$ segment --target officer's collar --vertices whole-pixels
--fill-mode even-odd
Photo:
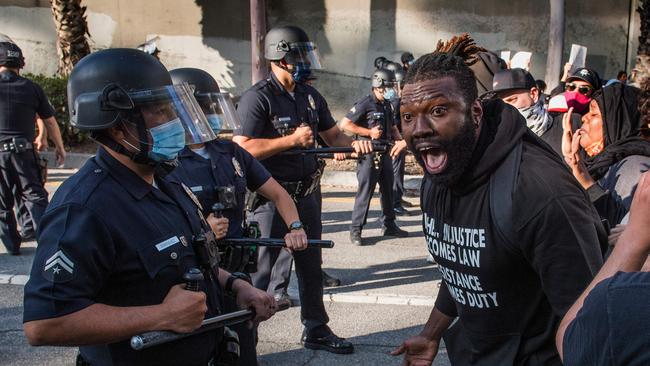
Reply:
[[[5,70],[1,72],[0,73],[0,81],[6,81],[8,82],[16,80],[19,76],[18,74],[11,70]]]
[[[370,94],[370,95],[373,100],[376,104],[383,104],[388,101],[386,100],[380,101],[376,96],[373,89]]]
[[[152,191],[153,187],[134,172],[109,154],[104,147],[100,146],[98,149],[95,160],[103,169],[107,170],[110,175],[137,200],[141,200],[145,196]]]
[[[208,151],[216,151],[217,153],[221,153],[225,151],[223,147],[222,141],[215,139],[204,143],[204,148]],[[197,154],[187,145],[179,154],[179,158],[199,158],[204,159]]]
[[[274,92],[276,95],[289,94],[289,93],[279,81],[276,76],[272,71],[270,74],[270,82],[273,86],[274,88]],[[293,93],[297,93],[301,94],[305,93],[305,88],[303,84],[299,82],[295,82],[295,86],[293,92]]]

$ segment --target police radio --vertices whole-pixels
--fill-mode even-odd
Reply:
[[[237,200],[235,188],[234,186],[221,186],[215,188],[215,192],[217,197],[217,202],[224,206],[220,210],[229,209],[233,209],[237,208]]]

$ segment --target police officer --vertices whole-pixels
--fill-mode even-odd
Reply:
[[[20,76],[20,69],[25,65],[22,51],[16,44],[6,39],[0,43],[0,171],[0,238],[10,254],[16,255],[20,254],[21,237],[17,230],[17,225],[13,210],[15,202],[14,188],[23,201],[31,219],[33,228],[37,229],[48,202],[47,193],[43,185],[39,162],[34,148],[35,134],[35,123],[37,116],[42,119],[49,135],[55,143],[57,163],[62,164],[65,158],[65,152],[59,129],[54,116],[54,111],[40,86]]]
[[[205,143],[189,145],[179,153],[179,165],[170,176],[187,185],[200,201],[205,216],[209,215],[214,204],[219,202],[224,206],[223,218],[218,218],[219,224],[217,235],[222,234],[229,238],[242,238],[245,234],[245,202],[246,190],[259,193],[275,204],[285,224],[289,227],[300,221],[296,207],[292,199],[263,166],[245,150],[231,141],[216,139]],[[174,84],[188,83],[194,90],[194,95],[206,116],[212,130],[217,136],[224,130],[233,130],[235,126],[239,126],[238,118],[229,95],[221,92],[217,83],[211,75],[202,70],[194,68],[181,68],[169,71]],[[228,248],[222,261],[222,267],[231,272],[243,272],[248,277],[254,270],[254,253],[250,247]],[[241,350],[239,365],[257,365],[255,345],[256,330],[249,328],[244,322],[230,327],[239,334],[239,342]],[[286,233],[285,240],[290,250],[305,250],[307,243],[307,236],[303,228],[297,228]],[[228,312],[238,310],[233,298],[225,297],[225,308]]]
[[[319,58],[314,45],[303,30],[294,26],[272,28],[265,37],[265,58],[271,62],[271,73],[269,78],[254,85],[243,94],[239,103],[238,112],[242,126],[235,131],[233,140],[246,149],[264,165],[293,198],[299,210],[301,222],[297,222],[288,227],[280,217],[276,206],[271,202],[253,204],[253,220],[259,221],[262,237],[283,237],[287,231],[304,227],[309,239],[320,239],[322,230],[321,211],[316,192],[319,186],[321,170],[316,155],[277,155],[286,150],[314,147],[315,134],[319,134],[328,146],[353,146],[359,154],[371,152],[370,143],[354,141],[338,129],[325,100],[316,89],[304,83],[311,70],[320,68]],[[337,353],[353,353],[352,344],[336,336],[327,326],[328,318],[322,299],[323,294],[320,250],[311,249],[294,254],[299,285],[302,321],[305,327],[302,339],[306,348],[326,350]],[[254,284],[259,288],[280,296],[286,290],[291,268],[291,255],[285,251],[261,247],[259,254],[258,272],[253,275]]]
[[[400,58],[402,65],[403,71],[406,73],[410,67],[415,62],[415,58],[411,52],[405,51],[407,52],[403,52]]]
[[[407,152],[404,148],[392,161],[394,181],[393,182],[393,208],[397,216],[409,216],[410,212],[403,207],[404,182],[405,166],[405,159]],[[398,97],[390,100],[394,113],[394,117],[395,125],[400,133],[402,134],[400,112],[400,107],[401,91],[404,84],[405,72],[401,69],[399,69],[394,72]]]
[[[238,305],[254,308],[258,321],[269,318],[274,312],[275,302],[273,298],[215,265],[218,260],[206,244],[211,242],[214,215],[204,220],[196,199],[186,187],[164,178],[164,174],[174,168],[178,152],[188,143],[197,143],[212,139],[214,135],[187,86],[174,86],[167,70],[158,60],[136,49],[109,49],[88,55],[76,65],[67,83],[72,126],[87,131],[100,145],[97,154],[58,189],[44,216],[38,235],[38,245],[29,281],[25,288],[24,315],[24,331],[31,345],[80,345],[80,365],[206,365],[214,359],[220,332],[207,332],[143,351],[134,351],[129,346],[128,338],[139,333],[155,330],[189,332],[199,327],[204,317],[221,313],[221,290],[236,293]],[[184,288],[183,274],[195,267],[200,267],[205,278],[197,292]]]
[[[395,213],[393,209],[393,173],[391,157],[396,157],[405,149],[406,145],[394,123],[394,109],[391,102],[397,95],[394,72],[386,69],[379,69],[372,74],[372,89],[370,94],[361,99],[355,104],[341,121],[341,128],[348,132],[356,135],[361,140],[373,140],[378,141],[390,147],[394,144],[388,153],[375,153],[358,158],[357,170],[358,188],[355,199],[350,230],[350,241],[356,245],[363,245],[361,238],[362,229],[366,222],[371,198],[378,182],[380,187],[382,208],[383,236],[407,237],[409,232],[399,229],[395,223]]]

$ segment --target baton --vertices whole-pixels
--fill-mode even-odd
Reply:
[[[287,247],[284,239],[274,238],[225,238],[217,241],[219,244],[229,246],[257,246],[279,248]],[[312,248],[334,248],[334,242],[330,240],[307,240],[307,249]]]
[[[287,150],[282,152],[276,155],[290,155],[313,154],[323,154],[346,153],[351,153],[355,152],[354,148],[350,147],[325,147],[323,148],[301,149]],[[373,145],[373,152],[380,153],[384,153],[388,150],[387,146],[383,145]]]
[[[133,336],[130,341],[131,348],[137,351],[149,348],[161,344],[175,341],[220,328],[250,320],[255,317],[255,312],[251,310],[241,310],[205,319],[199,328],[189,333],[178,333],[171,331],[152,331]],[[288,309],[292,305],[288,302],[279,302],[277,311],[282,311]]]

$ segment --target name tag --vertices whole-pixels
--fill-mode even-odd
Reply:
[[[281,122],[291,122],[291,117],[282,117],[278,118],[278,121]]]
[[[199,192],[203,191],[203,186],[193,186],[195,187],[190,187],[190,190],[193,192]]]
[[[175,236],[156,244],[155,248],[156,247],[158,251],[162,251],[167,248],[179,242],[179,240],[177,236]]]

